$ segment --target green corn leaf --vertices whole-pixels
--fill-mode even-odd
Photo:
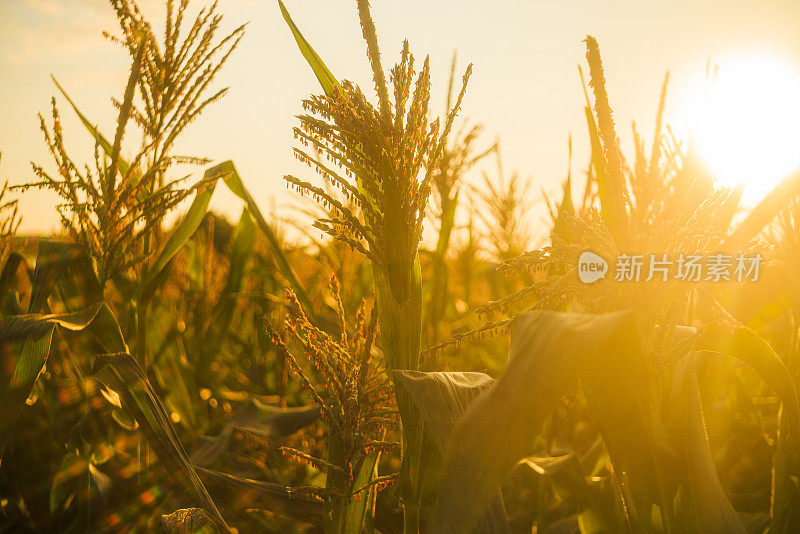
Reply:
[[[247,264],[252,256],[253,247],[255,240],[256,228],[252,218],[247,208],[243,208],[239,221],[234,229],[232,239],[231,252],[229,256],[230,264],[228,275],[223,292],[229,295],[237,293],[241,291],[246,273]]]
[[[677,425],[673,434],[678,439],[684,441],[681,447],[685,456],[685,477],[683,485],[684,493],[681,498],[682,508],[678,516],[683,532],[701,534],[705,532],[722,532],[734,534],[745,534],[747,531],[729,501],[719,480],[710,448],[707,440],[698,387],[696,372],[696,353],[690,353],[679,363],[673,377],[673,390],[669,405],[673,413],[677,411]]]
[[[316,52],[303,36],[291,18],[290,14],[281,0],[278,1],[281,13],[284,19],[289,26],[299,48],[301,53],[312,69],[326,95],[333,96],[340,86],[338,81],[330,71]]]
[[[545,420],[574,379],[574,361],[586,350],[594,357],[616,330],[621,317],[613,317],[582,324],[578,315],[540,314],[521,315],[516,321],[508,368],[493,388],[474,402],[455,426],[446,452],[437,508],[429,524],[430,531],[443,533],[470,532],[507,475],[518,461],[534,453],[531,448]],[[595,338],[590,345],[582,336],[570,335],[581,329],[592,332]]]
[[[244,208],[238,223],[234,230],[229,258],[229,268],[224,288],[212,311],[212,319],[204,336],[203,350],[210,358],[219,353],[222,343],[226,339],[234,318],[236,307],[236,295],[241,292],[247,271],[248,264],[253,254],[253,245],[255,240],[256,228],[247,208]]]
[[[128,352],[128,347],[123,336],[120,325],[111,309],[107,304],[103,303],[92,321],[84,330],[85,333],[92,337],[104,352]]]
[[[189,208],[181,221],[170,235],[149,271],[149,277],[148,285],[152,285],[164,269],[197,230],[206,214],[216,186],[216,180],[212,180],[210,184],[197,193]],[[210,171],[206,171],[205,178],[214,176]],[[149,288],[148,292],[152,292],[154,288]]]
[[[763,338],[747,327],[740,325],[729,328],[712,324],[702,330],[697,341],[696,349],[730,355],[751,367],[780,398],[783,404],[783,413],[791,433],[788,437],[789,453],[796,453],[800,442],[800,406],[797,393],[791,375],[781,359]]]
[[[592,413],[611,457],[615,473],[619,473],[630,522],[634,529],[650,530],[656,520],[650,515],[654,506],[668,507],[672,495],[664,493],[660,486],[660,469],[669,469],[669,464],[660,463],[669,456],[659,446],[667,440],[655,411],[653,362],[643,352],[639,343],[636,323],[632,314],[625,312],[601,315],[589,315],[534,311],[516,318],[508,368],[492,389],[474,401],[458,422],[449,440],[438,504],[429,526],[432,532],[469,532],[507,475],[518,461],[535,453],[532,448],[544,422],[567,392],[581,380]]]
[[[58,315],[29,315],[7,316],[0,320],[0,352],[4,353],[4,358],[17,358],[13,363],[13,372],[0,397],[0,458],[10,438],[12,431],[39,376],[44,369],[49,355],[53,334],[57,326],[68,330],[77,331],[85,329],[95,318],[104,305],[99,304],[83,311]]]
[[[800,515],[797,511],[797,503],[800,498],[797,479],[794,475],[797,471],[797,454],[800,443],[800,411],[797,393],[791,375],[781,359],[767,343],[751,329],[740,325],[731,329],[720,326],[706,327],[701,333],[697,342],[697,349],[733,356],[752,368],[779,397],[782,403],[778,441],[774,460],[771,531],[782,533],[795,532],[800,524]]]
[[[25,257],[15,252],[11,252],[8,256],[0,272],[0,302],[5,299],[8,294],[12,291],[13,284],[18,272],[20,265],[26,265]]]
[[[416,408],[420,413],[426,429],[431,435],[440,450],[444,450],[447,440],[455,425],[456,421],[472,402],[483,393],[489,390],[494,383],[494,379],[484,373],[472,372],[429,372],[397,370],[392,372],[396,386],[403,389],[408,393]]]
[[[256,202],[244,185],[232,161],[228,160],[207,171],[208,173],[222,177],[227,187],[238,197],[243,200],[250,214],[255,220],[258,227],[267,239],[274,259],[281,273],[289,283],[296,294],[308,317],[314,321],[315,315],[311,301],[284,253],[277,237],[271,227],[267,222]]]
[[[95,274],[91,261],[81,246],[73,243],[45,240],[41,240],[38,247],[37,258],[32,281],[32,290],[28,313],[41,313],[45,308],[48,300],[56,287],[58,287],[64,307],[71,312],[99,302],[103,299],[102,288]]]
[[[150,445],[184,494],[192,503],[205,510],[214,521],[215,525],[223,531],[228,531],[227,525],[192,464],[160,400],[141,367],[131,355],[126,353],[117,353],[97,356],[93,366],[93,374],[108,387],[114,390],[124,399],[123,406],[131,412],[144,433]]]
[[[197,364],[193,361],[189,362],[189,358],[184,353],[181,339],[181,333],[173,323],[174,317],[161,308],[156,309],[157,316],[152,320],[148,335],[151,346],[158,347],[154,354],[153,364],[150,368],[157,378],[157,383],[162,384],[164,391],[163,401],[166,407],[180,415],[180,422],[190,429],[203,428],[207,423],[207,412],[202,405],[198,403],[198,387],[195,378],[195,368]]]
[[[473,401],[492,387],[494,380],[484,373],[448,372],[392,371],[396,388],[404,393],[398,394],[398,399],[410,399],[410,404],[400,401],[401,410],[406,411],[406,419],[420,422],[408,432],[411,443],[421,443],[420,452],[413,458],[404,458],[404,469],[417,468],[419,472],[414,476],[407,476],[404,480],[419,480],[419,487],[411,490],[420,495],[422,516],[433,511],[440,473],[448,440],[457,421]],[[473,530],[476,533],[507,533],[510,529],[503,505],[502,496],[497,492]]]

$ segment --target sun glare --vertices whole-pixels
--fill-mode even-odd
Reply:
[[[796,67],[776,57],[764,56],[751,56],[720,63],[715,75],[698,86],[698,95],[690,112],[690,130],[700,154],[714,174],[719,185],[733,187],[741,184],[744,188],[744,202],[756,202],[782,179],[800,165],[800,73]]]

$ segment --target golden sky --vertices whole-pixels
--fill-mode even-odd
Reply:
[[[776,58],[800,72],[800,1],[563,1],[373,0],[372,7],[386,69],[397,59],[405,36],[419,59],[430,53],[434,74],[432,91],[441,109],[452,51],[458,50],[461,70],[467,60],[475,65],[462,115],[485,124],[487,144],[500,137],[504,167],[533,178],[534,202],[542,189],[554,193],[567,170],[567,136],[574,135],[574,173],[583,173],[588,158],[582,93],[576,65],[584,63],[584,35],[596,36],[604,59],[609,94],[623,145],[630,148],[630,124],[633,119],[649,138],[662,79],[667,68],[672,72],[666,119],[680,128],[685,122],[690,100],[702,83],[709,58],[722,65],[742,55],[758,54]],[[105,0],[0,0],[0,177],[16,184],[31,180],[30,160],[50,166],[38,128],[36,112],[47,113],[55,89],[49,78],[51,73],[64,85],[85,113],[105,131],[112,132],[115,115],[108,96],[122,94],[128,66],[125,53],[101,37],[101,30],[116,30],[112,11]],[[293,116],[300,112],[300,99],[319,89],[272,0],[220,0],[227,28],[250,20],[245,39],[218,79],[218,85],[231,85],[231,92],[188,130],[179,146],[181,152],[206,156],[219,161],[233,158],[247,185],[266,211],[275,208],[279,216],[292,216],[288,205],[295,202],[280,180],[287,171],[311,178],[311,171],[295,162],[291,155]],[[370,78],[354,0],[285,0],[297,24],[337,77],[351,79],[367,89]],[[49,231],[57,226],[54,196],[30,191],[21,199],[22,231]],[[67,145],[92,160],[91,141],[64,106]],[[236,198],[219,191],[211,206],[232,215],[241,210]],[[159,0],[140,0],[141,7],[155,23],[163,17]],[[544,215],[532,210],[532,224],[535,229]]]

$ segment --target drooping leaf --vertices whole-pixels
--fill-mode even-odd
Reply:
[[[796,510],[796,504],[800,491],[797,479],[794,475],[797,471],[797,454],[800,441],[800,411],[796,389],[789,371],[775,351],[753,330],[741,325],[730,327],[712,325],[703,329],[697,342],[698,350],[729,355],[736,358],[752,368],[761,378],[780,398],[782,405],[777,449],[774,457],[773,490],[771,511],[772,531],[783,533],[794,532],[800,523],[800,515]]]
[[[9,359],[13,358],[13,372],[0,397],[0,458],[10,438],[11,434],[35,383],[46,364],[54,331],[57,326],[74,331],[83,330],[94,320],[103,305],[99,304],[91,308],[76,313],[57,315],[24,315],[3,317],[0,321],[0,354]]]
[[[636,325],[632,314],[624,312],[601,315],[570,314],[550,312],[529,312],[517,318],[512,339],[509,366],[494,388],[476,400],[458,422],[449,442],[437,508],[429,527],[436,532],[463,532],[469,530],[515,464],[535,452],[532,448],[545,420],[561,399],[580,377],[614,464],[618,468],[632,494],[651,502],[659,497],[652,494],[652,486],[657,487],[654,444],[658,439],[654,411],[647,387],[650,372],[638,341]],[[651,517],[631,518],[635,522],[647,527]],[[636,502],[628,502],[629,513],[635,514]]]
[[[323,510],[322,503],[317,500],[311,500],[301,495],[295,495],[293,489],[276,483],[254,480],[201,467],[197,470],[203,474],[216,495],[226,494],[231,502],[235,503],[237,510],[252,508],[265,509],[319,526],[323,525]]]
[[[191,237],[200,225],[207,211],[216,186],[216,180],[212,180],[201,190],[197,192],[192,203],[181,221],[170,235],[149,271],[149,284],[153,284],[155,279]],[[208,179],[214,175],[207,171],[204,178]]]
[[[84,331],[91,336],[104,352],[128,352],[128,347],[123,336],[120,325],[111,309],[107,304],[103,303],[92,321]]]
[[[460,419],[451,435],[445,458],[437,508],[428,527],[435,532],[469,532],[499,488],[504,479],[518,461],[534,453],[531,449],[545,419],[573,381],[575,360],[588,350],[595,356],[616,330],[621,317],[602,318],[589,325],[581,316],[540,313],[529,313],[519,317],[515,324],[508,367],[494,388],[475,401]],[[594,340],[591,345],[573,332],[582,330],[594,332]]]
[[[26,264],[24,256],[12,251],[8,256],[0,274],[0,304],[4,301],[12,289],[12,285],[20,267],[21,266]]]
[[[423,417],[424,424],[442,451],[445,447],[447,440],[457,420],[473,400],[490,389],[495,380],[484,373],[470,372],[430,372],[393,370],[396,386],[406,390]]]
[[[145,435],[150,445],[184,494],[193,504],[205,510],[214,521],[216,526],[224,531],[228,530],[227,525],[192,464],[165,411],[161,402],[141,367],[131,355],[126,353],[118,353],[97,356],[93,368],[93,374],[107,386],[117,392],[124,400],[123,405],[132,413]]]

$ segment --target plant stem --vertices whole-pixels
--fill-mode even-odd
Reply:
[[[382,344],[388,369],[413,370],[418,369],[422,322],[421,309],[421,273],[418,257],[409,270],[396,276],[408,276],[405,286],[409,288],[404,302],[397,302],[392,287],[404,281],[393,280],[378,266],[373,266],[377,304],[380,316]],[[401,495],[403,499],[404,517],[404,532],[414,533],[419,531],[419,492],[420,474],[418,461],[421,449],[419,428],[421,424],[415,410],[411,409],[411,400],[396,391],[396,397],[403,427],[403,467],[401,471]]]
[[[419,502],[418,500],[414,502],[403,502],[404,518],[403,534],[417,534],[419,531]]]

